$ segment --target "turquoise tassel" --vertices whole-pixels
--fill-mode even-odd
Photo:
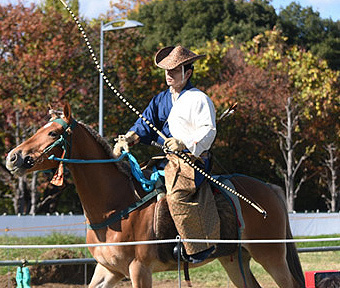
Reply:
[[[18,267],[17,270],[16,276],[17,288],[31,288],[30,285],[31,278],[30,277],[29,268],[27,267]]]
[[[29,268],[28,267],[24,267],[22,268],[23,276],[23,288],[31,288],[30,285],[31,279],[29,271]]]
[[[17,288],[23,288],[23,275],[21,267],[18,267],[17,269],[16,276]]]

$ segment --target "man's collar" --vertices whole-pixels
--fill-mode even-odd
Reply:
[[[175,98],[178,99],[182,94],[188,90],[191,90],[189,89],[193,88],[193,86],[191,82],[190,81],[189,79],[186,84],[179,94],[178,93],[178,97]],[[173,91],[172,90],[170,86],[168,89],[168,90],[172,96]]]
[[[191,80],[188,80],[186,85],[184,87],[180,93],[179,97],[185,92],[188,90],[191,90],[189,89],[193,88],[193,86],[191,82],[189,81]]]

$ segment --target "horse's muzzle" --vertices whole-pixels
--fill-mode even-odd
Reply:
[[[20,176],[24,174],[26,169],[29,169],[33,167],[34,163],[34,159],[30,156],[29,155],[24,157],[22,156],[22,152],[21,150],[17,151],[12,150],[8,155],[6,159],[6,168],[13,174],[19,175]]]

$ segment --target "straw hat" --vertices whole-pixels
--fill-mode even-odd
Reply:
[[[156,53],[155,58],[155,65],[163,69],[170,70],[171,70],[181,65],[184,65],[192,63],[197,60],[205,57],[207,55],[198,55],[191,51],[181,46],[170,46],[161,49]]]

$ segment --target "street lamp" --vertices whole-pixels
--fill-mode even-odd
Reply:
[[[139,27],[144,26],[143,24],[137,21],[133,20],[115,20],[103,25],[103,21],[101,21],[100,46],[100,68],[103,73],[104,71],[103,65],[104,43],[104,31],[107,31],[125,29]],[[102,137],[103,135],[103,74],[99,72],[99,133]]]

